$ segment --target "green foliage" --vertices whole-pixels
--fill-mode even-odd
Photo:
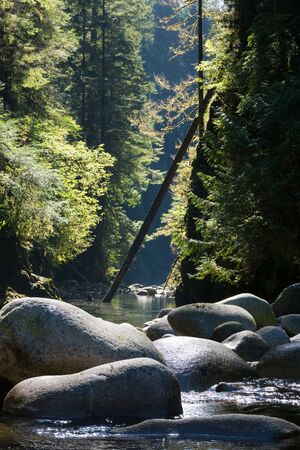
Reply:
[[[179,259],[188,261],[188,274],[184,273],[183,284],[187,284],[186,294],[189,288],[187,279],[210,280],[224,285],[247,286],[262,295],[272,296],[285,285],[298,279],[300,271],[299,208],[300,162],[299,143],[300,129],[299,111],[300,91],[300,43],[299,38],[300,12],[299,3],[292,0],[281,2],[268,0],[260,1],[228,0],[225,7],[213,15],[213,31],[206,43],[206,54],[208,58],[203,65],[206,86],[216,88],[217,96],[212,106],[201,148],[208,166],[204,171],[200,151],[194,161],[190,186],[186,187],[187,165],[182,167],[174,193],[173,208],[165,218],[166,226],[165,232],[172,234]],[[189,236],[188,226],[192,222],[195,228],[194,237]]]
[[[157,172],[149,167],[156,161],[160,148],[158,137],[154,130],[157,119],[153,106],[148,100],[153,91],[153,86],[147,79],[143,65],[142,52],[145,41],[151,39],[152,27],[152,2],[137,0],[126,2],[119,0],[90,1],[73,0],[70,10],[73,25],[79,38],[79,49],[71,58],[69,63],[73,69],[71,92],[71,109],[75,111],[82,128],[84,137],[90,149],[102,143],[106,151],[114,157],[115,161],[110,182],[110,187],[104,202],[104,213],[102,226],[96,230],[97,237],[88,259],[96,270],[86,267],[85,259],[80,270],[86,271],[86,277],[98,279],[100,271],[102,276],[111,275],[119,266],[136,230],[135,224],[129,218],[130,208],[137,206],[141,199],[141,194],[151,182],[157,182]],[[95,255],[97,260],[94,265]]]
[[[99,206],[97,199],[106,193],[108,177],[106,169],[113,161],[101,148],[91,153],[82,142],[69,143],[67,134],[72,130],[63,129],[48,121],[34,124],[34,131],[29,117],[20,122],[2,113],[0,117],[0,133],[1,169],[0,176],[1,232],[14,237],[29,259],[37,251],[45,268],[53,267],[73,258],[85,249],[91,242],[91,231],[98,221]],[[23,144],[25,135],[29,133],[32,137],[30,143]],[[34,138],[37,133],[38,139]]]
[[[65,4],[63,0],[2,0],[1,5],[0,23],[1,43],[0,54],[1,66],[0,73],[4,88],[3,94],[5,106],[10,108],[19,113],[29,111],[40,114],[47,111],[56,98],[53,91],[53,83],[56,83],[58,78],[62,77],[59,66],[61,62],[66,61],[70,53],[74,48],[76,41],[74,33],[68,29],[69,18],[64,9]]]
[[[172,245],[175,252],[180,254],[180,258],[187,256],[189,252],[189,247],[188,240],[186,236],[186,226],[185,219],[191,187],[189,181],[191,176],[192,166],[192,161],[195,157],[195,149],[189,151],[189,157],[182,162],[179,167],[177,177],[173,186],[172,187],[172,208],[165,214],[164,214],[162,219],[163,227],[155,234],[159,235],[170,236]]]
[[[202,279],[208,276],[216,280],[229,283],[254,285],[257,291],[269,296],[281,288],[282,284],[295,280],[299,274],[299,263],[300,245],[298,229],[300,206],[299,202],[300,164],[299,146],[300,142],[299,98],[300,78],[298,30],[300,22],[300,10],[291,2],[284,6],[285,10],[274,10],[272,2],[252,3],[253,16],[251,16],[246,5],[248,29],[243,15],[237,23],[228,21],[229,12],[225,13],[222,24],[223,29],[222,46],[219,33],[216,37],[215,57],[207,66],[219,93],[218,105],[214,109],[214,121],[206,133],[204,151],[214,174],[210,176],[199,174],[207,193],[206,198],[194,196],[193,202],[201,213],[196,221],[199,240],[190,244],[190,258],[196,266],[196,277]],[[243,42],[244,34],[248,39]]]
[[[0,32],[1,38],[0,61],[1,104],[0,119],[0,152],[1,156],[0,179],[0,246],[2,253],[8,257],[7,264],[2,263],[0,279],[2,283],[10,282],[9,277],[16,279],[23,269],[50,276],[58,266],[73,259],[92,243],[93,231],[101,219],[102,209],[99,199],[103,198],[108,189],[109,171],[115,159],[103,151],[103,147],[98,145],[91,151],[82,140],[80,128],[66,109],[68,94],[68,84],[66,80],[70,71],[61,67],[76,49],[77,37],[72,29],[64,0],[4,0],[0,7]]]
[[[2,0],[0,7],[0,82],[3,87],[1,94],[5,113],[1,111],[1,148],[3,163],[1,170],[1,236],[11,236],[11,246],[16,248],[23,265],[46,274],[53,272],[54,268],[71,260],[92,245],[94,237],[97,257],[99,261],[95,278],[105,277],[106,273],[112,274],[126,250],[136,226],[128,217],[127,209],[136,206],[149,183],[157,181],[157,173],[149,167],[157,159],[159,144],[154,128],[157,118],[149,101],[153,88],[146,78],[143,65],[142,50],[145,40],[151,39],[153,2],[149,0],[125,2],[118,0],[109,1],[103,0]],[[20,269],[12,259],[12,272]],[[93,278],[91,257],[91,263],[86,269]]]

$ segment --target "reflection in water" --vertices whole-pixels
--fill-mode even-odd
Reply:
[[[132,294],[119,294],[114,297],[111,305],[102,303],[100,300],[92,302],[88,302],[83,300],[73,300],[71,303],[85,310],[95,316],[116,323],[128,322],[135,326],[141,326],[145,322],[153,319],[162,308],[169,307],[174,307],[174,299],[156,296],[150,297],[140,296],[136,296]]]
[[[34,421],[2,418],[0,425],[0,450],[46,450],[50,449],[61,450],[100,450],[104,449],[153,450],[244,450],[248,449],[257,450],[279,450],[284,449],[299,450],[300,446],[296,444],[291,446],[276,444],[270,444],[203,442],[192,440],[161,439],[121,438],[110,435],[111,427],[92,424],[83,426],[73,424],[67,421]],[[242,383],[225,383],[218,391],[213,387],[204,393],[191,392],[182,394],[183,406],[185,416],[241,412],[272,415],[286,418],[300,425],[300,383],[290,383],[280,380],[267,380],[248,380]],[[160,297],[137,297],[133,295],[119,295],[114,298],[112,305],[103,304],[99,301],[87,302],[78,300],[71,302],[96,316],[117,323],[128,322],[136,326],[140,326],[145,322],[154,318],[160,309],[174,306],[173,300]]]

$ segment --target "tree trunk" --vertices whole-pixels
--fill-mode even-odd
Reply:
[[[86,75],[86,57],[87,35],[87,29],[86,25],[87,19],[87,13],[85,0],[82,0],[82,8],[81,12],[82,18],[82,49],[81,72],[81,105],[80,124],[84,132],[85,129],[86,117],[86,81],[85,83]]]

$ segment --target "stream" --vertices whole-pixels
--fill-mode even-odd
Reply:
[[[267,450],[291,448],[296,449],[300,447],[288,447],[283,444],[226,443],[217,441],[179,440],[171,436],[166,439],[120,438],[110,435],[111,424],[76,424],[66,421],[57,421],[14,419],[2,417],[0,424],[0,449],[38,450],[51,449],[93,450],[100,449],[121,449],[136,450],[140,449],[205,450],[254,449]],[[226,383],[226,391],[219,392],[213,387],[207,391],[200,393],[196,392],[182,393],[184,416],[207,415],[231,413],[264,414],[284,418],[300,425],[300,382],[288,382],[283,380],[261,379],[255,379],[234,383]],[[98,317],[117,323],[128,322],[136,326],[140,326],[145,322],[154,318],[161,308],[174,306],[173,300],[160,297],[137,297],[131,294],[119,294],[114,299],[111,305],[103,304],[99,301],[89,302],[78,300],[70,302]]]

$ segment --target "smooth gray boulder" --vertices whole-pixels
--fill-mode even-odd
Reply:
[[[213,340],[217,342],[222,342],[226,339],[232,335],[241,331],[244,331],[245,329],[241,323],[232,321],[233,322],[226,322],[216,327],[210,339]]]
[[[114,434],[119,435],[133,435],[157,437],[167,437],[173,434],[179,438],[194,438],[206,440],[223,441],[268,442],[284,440],[294,440],[299,439],[300,433],[300,427],[283,419],[272,417],[258,415],[236,414],[227,414],[225,415],[220,415],[193,417],[171,420],[156,419],[148,420],[138,424],[114,430]]]
[[[215,384],[221,381],[236,381],[254,374],[253,369],[241,358],[232,351],[222,344],[209,340],[190,337],[171,337],[167,339],[161,339],[154,342],[156,346],[163,356],[168,366],[172,372],[177,377],[182,389],[186,391],[202,391]]]
[[[300,380],[300,341],[295,341],[288,344],[283,345],[272,349],[265,354],[259,362],[257,369],[259,375],[263,377],[295,379]]]
[[[290,343],[290,339],[286,332],[281,328],[276,326],[267,326],[269,327],[264,327],[258,330],[257,334],[262,337],[262,338],[270,348],[274,348],[280,345],[284,345],[285,344]]]
[[[249,331],[243,331],[232,335],[223,342],[224,345],[236,353],[242,358],[247,361],[257,361],[270,349],[266,343],[257,333]]]
[[[290,314],[300,314],[300,282],[295,284],[291,285],[286,288],[281,292],[277,298],[272,304],[271,306],[276,316],[277,317]]]
[[[178,416],[182,411],[179,385],[176,378],[167,367],[158,362],[148,358],[139,358],[101,365],[76,374],[52,376],[42,376],[25,380],[16,385],[7,395],[4,401],[3,411],[16,416],[24,416],[33,418],[56,419],[83,419],[88,421],[94,418],[112,419],[133,417],[137,418],[170,417]]]
[[[213,304],[203,303],[197,303],[178,307],[171,311],[168,315],[168,320],[177,335],[198,337],[199,338],[211,338],[214,331],[217,326],[223,323],[233,321],[240,322],[245,329],[255,331],[256,329],[256,325],[255,321],[248,311],[240,307],[232,305]]]
[[[300,333],[300,314],[288,314],[290,315],[283,316],[281,320],[281,325],[286,332],[287,332],[290,337],[294,336]]]
[[[15,384],[27,378],[42,375],[55,375],[73,373],[92,367],[114,361],[142,357],[148,357],[164,363],[162,357],[149,339],[140,331],[128,324],[117,325],[94,317],[81,309],[67,303],[58,300],[35,298],[25,298],[12,301],[0,310],[0,376]]]
[[[175,333],[168,321],[167,316],[163,316],[162,318],[158,318],[153,320],[153,321],[147,323],[147,325],[142,329],[151,341],[154,341],[161,338],[166,334],[170,334],[175,335]]]
[[[262,328],[260,327],[275,325],[276,321],[275,315],[269,303],[265,300],[252,294],[248,293],[242,293],[244,294],[239,294],[221,301],[217,304],[235,305],[245,309],[252,315],[256,322],[257,328]]]

